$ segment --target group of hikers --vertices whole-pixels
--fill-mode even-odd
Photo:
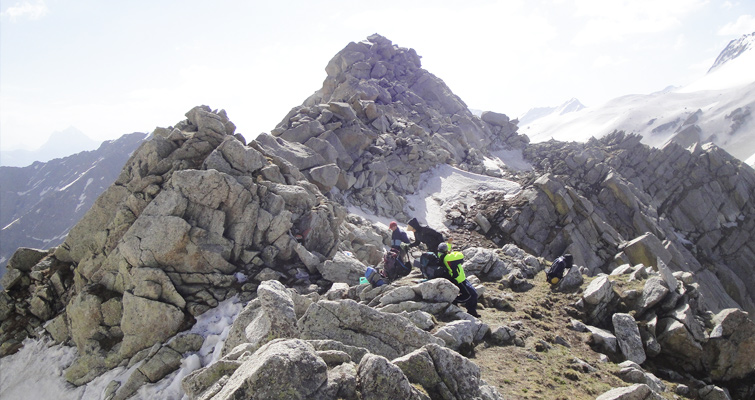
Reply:
[[[391,239],[391,249],[385,259],[384,272],[389,279],[407,275],[411,271],[412,265],[408,261],[409,250],[422,244],[426,247],[427,251],[422,256],[420,260],[415,260],[416,265],[427,279],[442,277],[447,279],[456,285],[460,292],[459,296],[453,301],[454,305],[463,304],[470,315],[478,318],[481,316],[477,312],[477,305],[478,295],[475,289],[467,279],[463,266],[463,253],[456,251],[452,251],[452,238],[446,239],[443,234],[427,226],[421,225],[416,218],[412,218],[407,225],[407,230],[414,234],[414,242],[410,240],[407,233],[399,228],[397,222],[393,221],[389,224],[389,228],[392,232]]]
[[[460,293],[453,302],[454,305],[463,304],[470,315],[480,319],[477,309],[478,294],[472,284],[467,280],[463,265],[464,257],[460,251],[452,251],[452,237],[445,238],[443,234],[427,226],[422,226],[416,218],[412,218],[407,224],[407,231],[412,232],[415,240],[411,241],[407,232],[400,229],[396,221],[391,221],[388,228],[392,231],[390,244],[391,248],[384,258],[384,267],[381,273],[372,268],[368,268],[367,276],[371,276],[369,283],[378,286],[383,284],[381,277],[392,281],[410,273],[413,265],[419,268],[425,279],[442,278],[447,279],[456,285]],[[565,274],[573,265],[573,258],[571,254],[564,254],[554,260],[550,267],[546,271],[546,280],[554,287],[558,284]],[[419,260],[409,263],[409,250],[422,244],[428,250],[422,254]]]

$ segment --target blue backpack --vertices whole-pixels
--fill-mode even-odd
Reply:
[[[365,276],[372,287],[378,287],[384,285],[385,283],[382,276],[375,268],[371,267],[367,267],[365,272]]]

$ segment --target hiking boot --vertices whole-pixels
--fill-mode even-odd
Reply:
[[[468,315],[469,314],[476,318],[481,318],[481,315],[479,314],[475,311],[468,311]]]

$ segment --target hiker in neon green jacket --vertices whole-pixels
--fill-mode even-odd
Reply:
[[[460,292],[459,296],[453,301],[453,304],[464,303],[468,313],[477,318],[481,318],[476,310],[477,306],[478,294],[472,285],[468,282],[462,265],[463,261],[463,254],[460,252],[451,252],[447,243],[441,243],[438,247],[438,257],[443,265],[445,266],[451,276],[450,280],[459,288]]]

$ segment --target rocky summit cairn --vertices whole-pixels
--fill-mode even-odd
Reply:
[[[513,377],[490,384],[481,377],[497,370],[478,366],[475,353],[527,351],[517,362],[549,363],[537,355],[589,344],[590,354],[616,367],[612,369],[572,357],[563,377],[574,382],[591,373],[615,387],[598,398],[659,398],[674,381],[676,394],[701,398],[747,398],[755,393],[752,257],[754,170],[714,146],[648,148],[635,136],[619,132],[583,143],[531,143],[517,132],[517,121],[493,111],[475,117],[441,80],[422,68],[419,55],[376,34],[361,42],[349,44],[328,63],[323,87],[290,112],[269,134],[262,134],[247,145],[224,111],[196,106],[177,125],[158,129],[132,154],[115,183],[101,195],[60,246],[46,250],[20,248],[10,260],[0,296],[0,356],[16,352],[26,337],[49,336],[54,342],[77,346],[78,358],[65,370],[65,380],[83,386],[116,366],[129,367],[129,378],[111,382],[105,397],[124,400],[179,368],[184,357],[200,350],[204,337],[188,332],[199,316],[234,297],[246,305],[232,325],[216,362],[199,367],[182,379],[183,392],[191,399],[266,398],[284,393],[290,398],[497,399]],[[443,204],[446,229],[465,258],[467,277],[479,292],[484,319],[474,318],[453,304],[458,288],[442,278],[419,283],[418,274],[378,287],[357,284],[368,266],[379,265],[391,233],[383,226],[346,211],[347,205],[403,222],[413,211],[406,198],[417,191],[424,173],[446,163],[468,172],[517,181],[516,191],[471,192]],[[542,272],[557,255],[573,253],[575,264],[556,286],[545,288]],[[526,306],[526,319],[489,327],[484,318],[515,311],[514,298],[532,293],[543,295]],[[532,169],[491,168],[485,161],[496,149],[522,154]],[[568,315],[568,326],[547,325],[539,303],[556,322]],[[572,342],[555,332],[568,327]]]

